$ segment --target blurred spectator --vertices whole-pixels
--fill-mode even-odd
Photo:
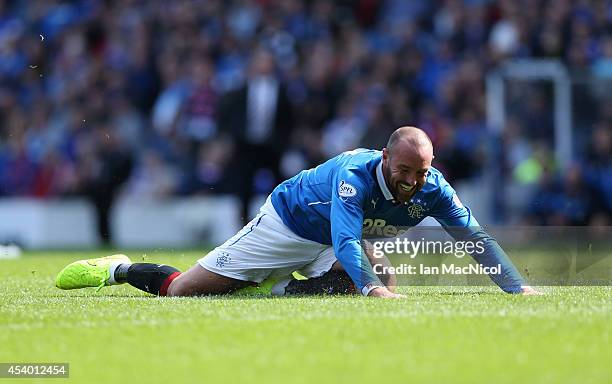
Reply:
[[[553,58],[563,61],[573,77],[589,84],[576,92],[574,129],[577,165],[562,176],[549,159],[553,146],[552,87],[517,82],[509,85],[508,120],[502,136],[500,178],[518,184],[523,191],[540,190],[533,203],[526,206],[526,216],[532,211],[543,222],[560,224],[609,223],[612,201],[611,133],[612,109],[609,93],[612,63],[612,2],[596,0],[434,0],[308,1],[304,0],[174,1],[0,1],[0,195],[47,198],[82,194],[94,200],[100,215],[101,237],[109,239],[107,219],[114,197],[125,180],[128,195],[156,198],[177,194],[210,193],[235,193],[242,199],[242,219],[248,222],[248,202],[256,194],[269,192],[276,182],[339,152],[356,146],[382,148],[390,131],[402,125],[418,125],[429,133],[436,147],[435,166],[443,170],[451,181],[475,179],[482,175],[491,138],[486,127],[485,75],[505,60],[525,58]]]
[[[135,166],[131,177],[126,187],[125,192],[129,198],[140,200],[151,200],[162,199],[170,196],[176,192],[178,185],[178,175],[175,169],[164,161],[160,154],[153,150],[146,150],[140,157],[138,162]]]
[[[25,127],[22,118],[19,113],[13,113],[14,118],[9,120],[9,122],[13,128],[10,131],[5,150],[3,154],[2,179],[2,185],[3,193],[10,196],[17,196],[22,195],[29,196],[33,195],[36,176],[36,164],[28,157]]]
[[[592,133],[591,141],[587,161],[586,169],[588,184],[593,185],[597,192],[596,197],[600,199],[598,203],[601,216],[607,217],[606,221],[612,224],[612,121],[608,120],[600,123]]]
[[[109,126],[102,124],[93,130],[91,138],[83,142],[79,152],[78,169],[81,193],[92,201],[96,211],[98,231],[101,241],[106,244],[112,243],[112,234],[110,228],[110,217],[113,205],[122,186],[129,178],[132,170],[133,159],[131,154],[120,141],[118,137]]]
[[[181,134],[195,141],[204,141],[216,134],[217,130],[216,122],[215,122],[218,94],[212,83],[214,71],[213,63],[205,56],[197,56],[192,59],[190,65],[190,70],[191,74],[186,97],[182,110],[179,116],[179,129]]]
[[[606,79],[612,79],[612,32],[602,39],[601,46],[601,57],[600,57],[594,61],[592,71],[594,75],[599,78]]]
[[[250,65],[248,80],[244,86],[227,94],[222,102],[219,113],[219,125],[222,132],[232,135],[236,145],[233,168],[240,183],[238,191],[242,204],[242,219],[245,223],[249,221],[249,204],[253,196],[270,192],[280,179],[279,166],[281,155],[293,128],[292,110],[285,87],[275,75],[274,57],[268,51],[261,49],[254,52]]]
[[[577,165],[573,165],[567,171],[564,177],[557,181],[552,180],[549,173],[541,178],[541,183],[540,187],[536,192],[531,208],[531,213],[536,220],[536,224],[545,225],[553,225],[557,226],[570,225],[576,226],[587,225],[599,212],[599,208],[603,202],[597,192],[593,190],[593,187],[586,183],[580,167]],[[594,199],[595,195],[598,199]]]
[[[196,161],[195,166],[187,176],[185,190],[190,193],[211,194],[235,193],[240,184],[235,174],[235,171],[230,167],[235,156],[234,143],[229,137],[220,136],[216,138],[200,145]]]
[[[330,121],[324,129],[322,140],[322,151],[324,156],[328,158],[335,156],[345,151],[358,147],[367,127],[363,119],[358,116],[355,110],[356,108],[353,104],[352,100],[345,100],[340,103],[337,117]]]
[[[180,65],[177,57],[170,53],[164,53],[159,56],[158,63],[158,68],[161,73],[162,89],[155,102],[151,113],[152,117],[151,124],[156,133],[162,136],[169,136],[174,129],[182,106],[189,90],[189,81],[180,74]]]

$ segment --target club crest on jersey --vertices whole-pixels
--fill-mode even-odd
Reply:
[[[418,218],[416,219],[423,217],[424,213],[423,213],[425,209],[422,205],[418,204],[413,204],[409,206],[408,205],[407,212],[408,210],[408,215],[413,218]]]
[[[338,192],[339,196],[344,197],[352,197],[356,195],[357,191],[355,187],[348,183],[347,183],[343,180],[341,180],[338,188]]]

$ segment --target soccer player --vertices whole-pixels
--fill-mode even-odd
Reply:
[[[414,127],[401,127],[392,133],[383,151],[359,149],[343,153],[312,169],[305,170],[275,188],[256,217],[234,236],[199,260],[192,268],[182,273],[171,266],[146,263],[133,263],[124,255],[74,262],[63,269],[56,278],[56,287],[70,289],[127,283],[139,289],[159,296],[190,296],[228,293],[267,281],[276,282],[271,293],[307,292],[310,284],[328,293],[346,275],[356,290],[366,296],[389,298],[404,297],[385,286],[373,271],[368,255],[362,248],[362,230],[365,223],[383,223],[397,227],[415,226],[426,216],[434,217],[456,240],[482,241],[485,251],[473,256],[483,267],[501,266],[501,273],[489,276],[505,293],[540,294],[524,284],[523,279],[496,241],[483,231],[469,209],[462,205],[455,192],[439,171],[432,167],[433,145],[424,131]],[[310,279],[302,282],[290,279],[279,280],[295,271]]]

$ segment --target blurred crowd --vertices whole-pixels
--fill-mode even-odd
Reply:
[[[612,2],[599,0],[446,0],[348,0],[124,1],[0,0],[0,196],[88,196],[101,213],[102,234],[108,224],[105,215],[118,193],[137,199],[160,199],[168,196],[207,193],[236,193],[246,202],[253,194],[269,192],[277,182],[338,153],[356,147],[382,148],[393,129],[408,124],[422,127],[433,138],[436,163],[452,182],[482,177],[487,142],[485,77],[488,71],[511,58],[559,58],[573,74],[603,80],[612,78]],[[503,151],[503,175],[534,190],[533,199],[525,209],[529,221],[547,224],[610,224],[612,205],[612,91],[593,98],[591,120],[580,126],[576,161],[569,172],[560,173],[551,158],[552,120],[546,98],[536,96],[510,120],[501,139]]]

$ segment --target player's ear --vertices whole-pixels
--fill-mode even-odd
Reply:
[[[388,150],[386,147],[382,149],[382,157],[384,161],[388,160]]]

